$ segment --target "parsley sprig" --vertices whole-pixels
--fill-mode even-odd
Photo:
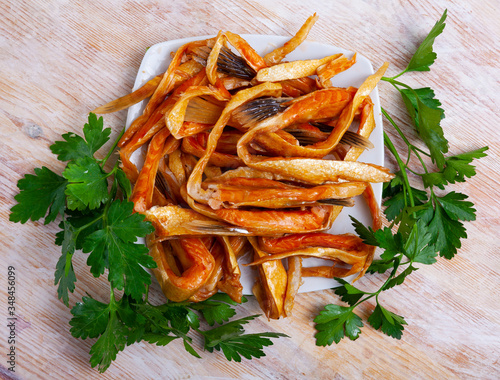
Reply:
[[[250,316],[228,322],[236,313],[233,307],[238,305],[225,294],[218,294],[207,300],[197,303],[182,302],[178,303],[170,302],[160,305],[153,305],[146,300],[138,302],[129,296],[124,296],[117,302],[111,292],[109,305],[86,296],[70,310],[73,316],[70,322],[72,335],[77,338],[98,338],[90,352],[91,356],[90,361],[92,367],[98,366],[99,372],[104,372],[116,358],[117,354],[129,345],[142,341],[159,346],[164,346],[180,338],[186,351],[197,358],[201,357],[192,344],[193,340],[189,333],[196,332],[204,339],[204,349],[210,352],[221,349],[228,360],[241,361],[241,356],[249,359],[265,356],[263,346],[273,345],[269,338],[286,337],[280,333],[267,333],[245,334],[242,326],[258,316]],[[217,322],[218,326],[201,330],[200,316],[205,319],[206,325],[214,326]]]
[[[374,292],[362,290],[341,279],[336,280],[341,284],[333,290],[349,306],[327,305],[314,320],[316,324],[316,345],[323,346],[338,343],[346,336],[353,340],[359,337],[364,322],[354,311],[357,306],[371,299],[375,298],[375,308],[367,320],[372,327],[396,339],[401,338],[406,322],[404,318],[386,309],[378,300],[381,293],[403,283],[406,277],[418,269],[417,264],[429,265],[435,263],[438,256],[451,260],[461,246],[461,239],[468,237],[463,222],[475,220],[475,210],[465,194],[453,191],[445,192],[448,185],[463,182],[477,174],[471,161],[484,157],[487,146],[465,153],[446,157],[449,146],[440,123],[444,116],[444,111],[433,90],[428,87],[415,89],[397,79],[407,72],[418,71],[429,71],[437,56],[433,49],[433,44],[437,36],[443,32],[447,15],[446,10],[418,48],[405,69],[395,76],[381,78],[393,86],[400,93],[416,131],[426,148],[413,144],[386,111],[382,109],[383,114],[407,147],[407,158],[403,159],[388,135],[384,133],[384,144],[393,155],[399,168],[394,179],[383,185],[384,214],[391,225],[375,231],[352,218],[356,232],[366,243],[383,249],[380,259],[374,260],[367,272],[380,273],[390,272],[384,283]],[[421,186],[410,184],[410,178],[420,178]],[[420,170],[410,163],[413,157],[420,163]],[[431,171],[429,159],[436,169]]]
[[[18,181],[19,194],[14,197],[18,203],[11,208],[10,221],[24,223],[44,219],[45,224],[55,222],[59,217],[61,230],[56,235],[55,243],[61,247],[61,255],[56,265],[55,278],[58,296],[69,307],[69,294],[74,292],[77,279],[73,265],[73,256],[78,251],[88,254],[87,261],[91,274],[96,278],[106,273],[110,288],[108,303],[102,302],[87,295],[71,309],[70,332],[77,339],[97,338],[90,350],[90,364],[101,372],[106,371],[119,352],[129,345],[142,341],[164,346],[176,339],[182,340],[185,350],[196,357],[200,357],[192,344],[191,333],[199,334],[204,340],[204,349],[210,352],[222,350],[228,360],[241,361],[242,356],[249,359],[265,356],[263,348],[272,344],[271,338],[286,336],[280,333],[245,334],[243,326],[257,316],[250,316],[228,322],[236,313],[233,307],[237,305],[227,295],[217,294],[208,300],[198,303],[178,303],[168,302],[162,305],[153,305],[147,299],[152,276],[146,269],[157,267],[144,244],[138,244],[138,240],[153,232],[155,228],[141,215],[133,212],[133,203],[128,201],[131,194],[131,185],[117,162],[107,171],[106,166],[115,149],[120,136],[116,140],[104,158],[99,159],[94,156],[110,139],[111,129],[103,127],[103,119],[91,113],[83,129],[83,137],[73,133],[62,134],[63,141],[57,141],[50,148],[59,160],[68,163],[60,175],[45,167],[35,169],[34,174],[28,174]],[[202,322],[213,328],[201,329]],[[123,294],[120,299],[115,298],[118,292]]]

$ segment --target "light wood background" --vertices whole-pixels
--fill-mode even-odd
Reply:
[[[500,379],[499,274],[500,270],[499,215],[499,151],[500,5],[497,0],[449,1],[440,0],[390,1],[341,0],[337,1],[294,0],[282,1],[152,1],[46,1],[0,0],[0,255],[0,377],[10,376],[6,369],[7,338],[6,267],[13,264],[17,274],[17,376],[22,379],[100,378],[105,379],[184,379],[188,378],[271,379],[459,378]],[[220,28],[239,33],[292,35],[314,11],[321,17],[310,33],[310,39],[356,51],[366,56],[377,68],[385,60],[392,62],[388,74],[399,72],[446,7],[449,14],[445,31],[434,44],[439,57],[431,72],[406,75],[404,80],[413,86],[432,86],[446,111],[443,127],[450,142],[450,155],[489,145],[489,156],[477,162],[478,176],[454,188],[467,194],[477,207],[477,221],[467,224],[468,236],[455,260],[442,260],[411,275],[405,283],[381,296],[385,306],[406,318],[408,324],[399,342],[365,325],[359,339],[324,348],[315,347],[313,317],[325,304],[340,302],[330,290],[299,295],[293,318],[269,322],[262,317],[249,326],[249,332],[275,331],[288,333],[292,338],[275,340],[263,359],[228,363],[221,354],[202,353],[203,359],[195,359],[186,352],[179,341],[162,348],[141,343],[127,348],[103,376],[89,366],[89,350],[94,340],[78,341],[69,334],[70,311],[58,300],[53,282],[55,264],[61,251],[52,243],[57,227],[40,223],[14,224],[8,222],[9,209],[13,206],[17,180],[42,164],[58,172],[62,167],[48,147],[66,131],[80,132],[90,110],[129,91],[146,48],[158,42],[190,36],[216,34]],[[76,254],[74,264],[78,280],[77,289],[70,299],[72,305],[88,292],[97,298],[108,299],[106,281],[90,277],[84,254]],[[379,85],[382,104],[400,125],[409,125],[402,102],[388,83]],[[126,110],[104,117],[116,135],[125,122]],[[253,300],[240,307],[240,316],[259,313],[258,304]],[[358,285],[368,288],[377,286],[384,276],[365,276]],[[365,319],[375,305],[367,302],[357,310]],[[162,296],[155,284],[152,299],[161,303]],[[397,138],[385,122],[389,135]],[[394,169],[394,163],[388,159],[387,165]],[[194,344],[201,351],[200,341]]]

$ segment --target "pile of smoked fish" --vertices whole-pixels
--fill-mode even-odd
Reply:
[[[353,205],[353,197],[362,195],[369,204],[375,230],[380,227],[379,212],[370,183],[389,181],[393,176],[386,168],[356,161],[363,150],[370,147],[369,136],[375,126],[372,102],[369,95],[388,67],[386,63],[359,87],[340,88],[332,86],[331,78],[352,66],[357,59],[338,54],[319,59],[285,62],[284,58],[305,40],[317,17],[313,14],[289,41],[262,57],[239,35],[223,30],[215,37],[187,43],[171,54],[171,61],[166,72],[150,80],[137,90],[96,109],[95,113],[115,112],[148,98],[142,114],[126,130],[118,144],[122,168],[133,185],[131,200],[135,203],[134,211],[142,214],[155,226],[155,232],[147,238],[148,249],[158,265],[154,272],[166,297],[173,301],[203,301],[220,290],[241,303],[242,291],[238,258],[250,254],[256,277],[253,291],[268,319],[289,316],[303,277],[343,277],[356,274],[361,278],[372,261],[375,249],[353,234],[332,235],[327,232],[343,207]],[[143,146],[147,151],[142,168],[137,168],[130,156]],[[324,259],[324,266],[304,267],[301,259],[309,257]],[[357,131],[349,131],[350,125],[358,125]]]

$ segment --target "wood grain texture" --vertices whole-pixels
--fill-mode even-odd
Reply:
[[[0,378],[10,375],[6,370],[6,267],[13,264],[17,273],[17,376],[22,379],[46,378],[153,379],[207,378],[250,379],[366,379],[408,378],[425,379],[459,378],[496,379],[500,377],[500,290],[500,244],[497,237],[500,225],[499,159],[500,61],[500,14],[497,0],[449,1],[442,0],[384,1],[249,1],[124,1],[34,1],[0,1],[0,211],[1,221],[0,300]],[[94,340],[78,341],[69,334],[70,311],[58,300],[52,278],[60,250],[52,243],[58,227],[41,223],[13,224],[8,221],[9,209],[13,206],[17,180],[42,164],[55,171],[63,168],[48,148],[63,132],[80,132],[90,110],[130,91],[145,49],[158,42],[190,36],[216,34],[220,28],[239,33],[292,35],[314,11],[321,17],[312,30],[309,39],[340,46],[364,54],[376,67],[386,60],[391,61],[390,74],[399,72],[446,7],[449,14],[445,31],[434,44],[439,56],[430,73],[412,73],[404,79],[409,85],[433,87],[447,114],[442,124],[450,144],[450,155],[489,145],[489,156],[477,162],[478,176],[455,188],[466,193],[476,205],[477,221],[467,224],[468,236],[454,261],[442,260],[411,275],[404,284],[382,295],[385,306],[406,318],[408,325],[400,342],[364,326],[360,339],[325,348],[315,347],[313,318],[325,304],[339,302],[330,290],[298,295],[293,318],[269,322],[262,317],[248,327],[249,332],[268,331],[287,332],[291,338],[276,340],[264,358],[240,363],[228,362],[221,355],[203,353],[201,360],[189,356],[178,341],[162,348],[141,343],[127,348],[103,376],[89,366],[89,350]],[[72,305],[88,292],[98,299],[108,299],[106,282],[90,276],[82,253],[73,259],[78,280],[76,292],[69,297]],[[388,84],[379,85],[382,104],[399,124],[408,125],[403,103]],[[104,117],[116,135],[125,122],[126,110]],[[253,299],[239,308],[241,317],[259,312],[258,304]],[[361,287],[376,287],[384,276],[366,276],[358,282]],[[158,303],[163,297],[156,283],[150,298]],[[365,318],[374,306],[368,302],[357,311]],[[395,168],[394,162],[387,158],[387,166]],[[201,341],[194,344],[201,352]]]

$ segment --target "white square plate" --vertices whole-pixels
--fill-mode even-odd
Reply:
[[[150,79],[166,71],[171,60],[170,53],[176,51],[179,47],[188,42],[208,38],[212,35],[174,40],[156,44],[148,49],[143,59],[137,75],[133,90],[137,89]],[[378,91],[376,87],[370,95],[374,105],[374,112],[376,127],[369,138],[376,147],[364,152],[360,157],[359,161],[383,166],[384,160],[383,131]],[[336,234],[349,233],[355,233],[349,217],[353,216],[364,224],[371,226],[371,217],[367,206],[362,197],[357,197],[355,207],[344,208],[329,232]],[[332,80],[333,85],[339,87],[360,86],[368,76],[374,73],[371,63],[364,57],[357,53],[357,62],[348,70],[335,76]],[[289,61],[295,60],[316,59],[339,53],[343,53],[350,58],[353,52],[329,45],[316,42],[306,41],[285,58]],[[291,37],[259,35],[242,35],[257,52],[263,56],[291,38]],[[334,279],[316,278],[304,278],[304,284],[300,287],[300,292],[307,292],[334,287],[338,284]],[[255,272],[248,267],[242,266],[242,284],[246,295],[252,294],[251,289],[253,285]],[[141,114],[148,100],[146,100],[129,108],[126,123],[127,128]],[[138,151],[132,156],[132,160],[139,168],[142,164],[144,151]],[[325,261],[320,259],[305,259],[304,266],[324,265]],[[381,200],[382,184],[372,184],[379,205]],[[244,257],[241,263],[245,262]]]

